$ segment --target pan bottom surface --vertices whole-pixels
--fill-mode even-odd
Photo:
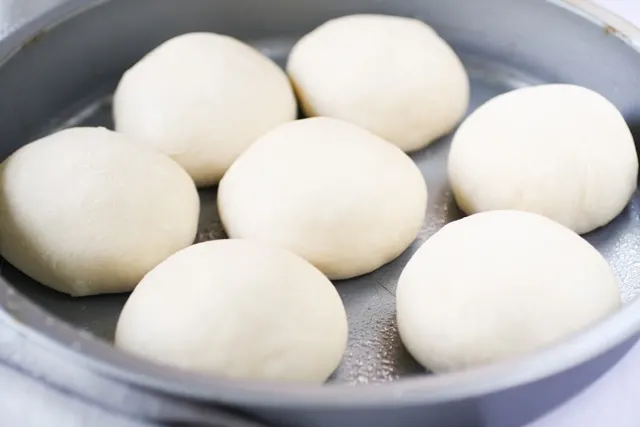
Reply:
[[[429,204],[426,220],[415,242],[396,260],[370,274],[350,280],[335,282],[347,310],[350,327],[349,344],[342,363],[329,381],[356,384],[388,382],[402,377],[426,374],[425,370],[416,363],[403,347],[397,330],[395,318],[395,292],[397,280],[404,266],[420,245],[448,222],[458,219],[462,216],[455,203],[446,178],[446,162],[451,136],[448,136],[411,156],[419,166],[427,182],[429,191]],[[116,322],[127,295],[108,295],[80,298],[72,298],[46,288],[33,281],[2,260],[1,275],[22,293],[57,317],[110,342],[113,338]],[[623,302],[631,301],[636,295],[640,286],[640,204],[640,196],[636,193],[628,207],[610,224],[585,236],[608,260],[619,280]],[[485,58],[459,52],[472,80],[471,111],[484,102],[497,95],[516,88],[543,83],[543,79]],[[73,126],[102,126],[113,128],[111,116],[111,96],[109,91],[103,91],[88,98],[83,104],[69,107],[67,111],[39,131],[43,135],[58,129]],[[202,208],[198,241],[225,238],[217,213],[215,188],[200,190]],[[282,65],[294,40],[276,40],[255,44],[259,49]],[[112,82],[111,92],[117,82]]]

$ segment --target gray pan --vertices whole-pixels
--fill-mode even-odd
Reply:
[[[396,329],[394,292],[398,276],[413,252],[444,224],[460,217],[444,174],[449,136],[412,156],[424,174],[430,193],[427,218],[417,240],[399,259],[364,277],[335,283],[349,312],[350,340],[343,362],[325,387],[300,386],[210,378],[150,364],[119,352],[110,346],[117,318],[127,294],[73,299],[40,286],[3,261],[0,271],[0,300],[4,327],[23,340],[21,357],[13,357],[14,363],[40,353],[56,359],[59,368],[45,368],[41,375],[107,407],[153,421],[182,421],[192,405],[237,408],[272,425],[303,427],[466,426],[510,427],[523,425],[565,401],[608,369],[633,343],[640,329],[640,300],[636,299],[640,285],[640,195],[636,194],[627,209],[609,225],[586,236],[607,258],[619,279],[625,307],[604,321],[556,346],[517,360],[460,373],[434,377],[420,367],[404,350]],[[282,65],[295,39],[330,18],[350,13],[371,12],[417,17],[431,24],[460,54],[472,78],[472,108],[495,95],[519,87],[548,82],[569,82],[593,88],[615,102],[640,137],[640,55],[633,44],[640,43],[640,32],[627,23],[582,0],[394,0],[122,0],[100,1],[74,0],[4,0],[5,27],[0,32],[0,159],[33,139],[59,128],[77,125],[111,125],[110,96],[122,72],[152,48],[172,36],[191,31],[212,31],[230,34],[254,44]],[[225,237],[216,215],[215,188],[201,191],[202,211],[199,240]],[[147,405],[123,398],[131,395],[161,397],[175,404]],[[57,370],[91,376],[92,380],[74,380],[55,378]]]

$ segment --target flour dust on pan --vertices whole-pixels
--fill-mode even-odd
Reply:
[[[409,355],[400,341],[395,318],[395,291],[398,278],[404,266],[420,245],[447,223],[463,217],[455,203],[446,178],[446,162],[451,136],[448,136],[411,155],[426,179],[429,191],[429,201],[425,222],[415,242],[396,260],[367,275],[348,280],[334,282],[346,308],[349,322],[349,343],[341,364],[328,381],[337,383],[358,384],[382,383],[413,376],[423,375],[427,372]],[[126,294],[89,297],[78,300],[46,289],[27,278],[3,260],[1,274],[22,293],[54,315],[111,343],[119,314],[127,298]],[[622,302],[632,301],[640,289],[640,262],[634,261],[640,258],[640,195],[636,193],[631,202],[621,215],[608,225],[585,236],[605,257],[612,267],[621,287]],[[513,89],[543,83],[547,80],[467,53],[461,50],[460,55],[471,78],[472,87],[470,111],[494,96]],[[95,95],[58,118],[40,131],[40,135],[62,128],[74,126],[102,126],[113,128],[111,116],[111,93],[106,90]],[[226,238],[216,208],[216,188],[200,189],[201,213],[197,241]],[[292,40],[279,40],[256,43],[265,52],[283,66]]]

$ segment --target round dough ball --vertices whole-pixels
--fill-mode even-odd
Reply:
[[[623,117],[613,104],[600,95],[588,89],[572,85],[554,84],[519,89],[494,98],[479,108],[461,125],[454,138],[449,157],[449,177],[458,205],[468,214],[491,210],[508,209],[522,210],[542,214],[582,234],[607,224],[622,211],[635,191],[637,185],[638,163],[633,137]]]
[[[409,352],[422,364],[436,372],[459,370],[516,357],[553,344],[599,320],[620,307],[620,300],[616,280],[606,261],[591,245],[570,230],[544,216],[520,211],[495,211],[474,215],[447,225],[422,245],[403,270],[397,286],[397,318],[400,335]]]
[[[0,165],[0,251],[3,257],[23,272],[44,285],[74,296],[130,291],[145,274],[168,256],[192,243],[196,235],[199,213],[199,197],[193,182],[185,171],[171,159],[132,141],[123,135],[100,128],[74,128],[55,133],[22,147]]]
[[[218,207],[223,225],[230,237],[255,239],[283,247],[303,257],[332,279],[345,279],[367,273],[396,258],[411,244],[422,226],[426,211],[427,193],[426,184],[418,168],[408,156],[395,146],[363,129],[343,121],[329,118],[311,118],[282,125],[259,139],[234,163],[220,183],[218,194]]]
[[[244,240],[217,240],[194,245],[173,255],[145,276],[126,303],[117,325],[115,343],[120,348],[156,362],[194,371],[234,378],[322,382],[336,369],[346,347],[348,331],[346,314],[340,298],[332,283],[319,271],[301,258],[282,249]]]
[[[130,135],[170,156],[187,170],[199,187],[216,184],[228,167],[253,141],[273,127],[296,118],[297,108],[293,91],[286,75],[276,64],[253,48],[231,37],[210,33],[190,33],[173,38],[153,50],[124,74],[114,96],[114,117],[117,131]]]
[[[330,20],[302,38],[294,47],[289,58],[287,70],[299,97],[304,111],[308,116],[328,116],[348,121],[364,128],[393,143],[406,152],[422,148],[451,131],[465,114],[469,103],[469,80],[463,65],[450,46],[427,25],[419,20],[394,16],[372,15],[353,15]]]

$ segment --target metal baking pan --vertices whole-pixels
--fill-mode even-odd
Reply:
[[[73,299],[42,287],[3,261],[0,270],[0,304],[4,323],[42,351],[104,380],[141,393],[197,404],[235,408],[273,425],[300,427],[472,426],[519,427],[562,403],[604,373],[634,343],[640,331],[640,199],[637,193],[626,210],[613,223],[586,236],[609,260],[620,281],[624,308],[604,321],[558,345],[520,359],[460,373],[434,376],[423,370],[402,347],[395,324],[394,291],[400,271],[418,246],[447,222],[460,217],[444,175],[449,137],[412,156],[423,172],[431,191],[427,219],[417,240],[398,260],[364,277],[336,283],[348,311],[351,338],[342,364],[324,388],[210,378],[151,364],[115,350],[110,345],[116,320],[127,295],[115,295]],[[584,0],[447,0],[264,0],[70,0],[28,1],[9,2],[8,12],[17,15],[13,25],[0,31],[0,159],[37,137],[62,127],[82,124],[111,126],[110,95],[123,72],[149,50],[170,37],[190,31],[223,32],[250,42],[282,64],[296,39],[324,21],[337,16],[362,12],[391,14],[423,18],[456,48],[472,77],[472,107],[509,89],[546,82],[565,82],[583,85],[602,93],[620,108],[640,141],[640,30]],[[215,207],[215,188],[200,192],[203,206],[199,239],[223,238]],[[124,406],[117,393],[101,393],[82,384],[66,385],[114,409]],[[128,410],[151,419],[159,410],[142,406]]]

